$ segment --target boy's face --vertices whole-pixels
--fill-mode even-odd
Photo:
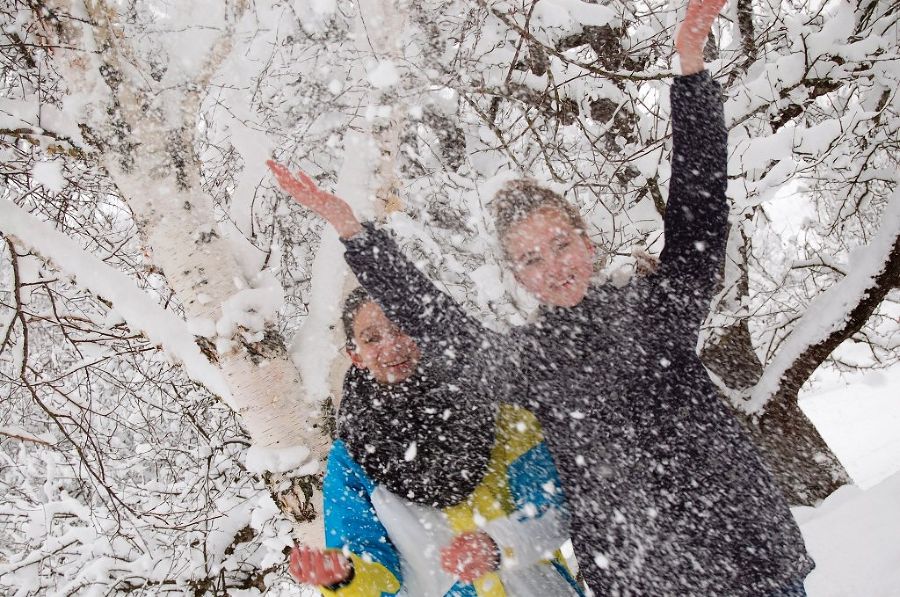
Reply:
[[[593,271],[592,260],[594,248],[587,237],[574,227],[567,216],[556,208],[546,207],[535,210],[522,220],[513,225],[502,239],[504,247],[518,281],[544,304],[562,307],[572,307],[581,302],[587,292]]]
[[[382,309],[375,302],[367,301],[358,309],[353,322],[354,347],[348,351],[354,366],[367,370],[378,382],[391,384],[400,382],[408,378],[415,370],[421,357],[420,351],[415,341],[403,332],[387,318]]]

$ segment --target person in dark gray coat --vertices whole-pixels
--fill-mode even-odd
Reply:
[[[698,333],[718,281],[727,237],[726,166],[727,138],[719,86],[704,69],[700,49],[723,0],[692,1],[676,43],[685,75],[675,78],[671,91],[673,138],[672,176],[665,219],[665,245],[657,272],[621,288],[591,285],[592,247],[577,213],[558,195],[525,179],[506,186],[491,203],[501,243],[517,279],[544,304],[536,321],[505,336],[488,331],[439,291],[406,259],[388,235],[370,225],[360,225],[343,201],[319,190],[304,173],[299,180],[273,165],[282,187],[330,221],[345,240],[347,263],[389,316],[422,345],[431,345],[460,361],[461,382],[488,388],[496,401],[518,402],[538,415],[570,501],[573,545],[589,586],[600,595],[709,595],[738,596],[803,595],[803,580],[813,566],[786,501],[749,438],[718,395],[696,353]]]

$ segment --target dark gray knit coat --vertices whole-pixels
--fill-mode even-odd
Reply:
[[[485,330],[435,287],[406,259],[388,235],[371,227],[346,242],[346,259],[362,283],[392,319],[419,342],[459,360],[465,383],[480,384],[498,400],[518,403],[532,410],[543,424],[546,441],[556,461],[572,513],[574,546],[587,582],[598,595],[765,596],[803,577],[813,568],[798,529],[780,491],[748,437],[718,395],[696,353],[699,328],[707,312],[723,261],[728,228],[725,192],[727,140],[720,87],[705,73],[676,78],[671,91],[673,138],[672,176],[665,220],[665,244],[658,273],[621,288],[595,286],[577,307],[544,309],[536,322],[504,336]]]

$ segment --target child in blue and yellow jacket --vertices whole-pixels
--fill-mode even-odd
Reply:
[[[354,366],[347,375],[338,420],[338,437],[330,452],[324,485],[326,550],[296,549],[291,556],[291,571],[302,582],[319,585],[322,595],[345,597],[380,597],[388,594],[421,597],[497,597],[582,596],[558,550],[568,538],[564,500],[553,461],[543,443],[538,422],[527,410],[507,405],[493,406],[489,400],[466,397],[470,389],[454,385],[454,358],[446,355],[422,355],[416,342],[401,332],[360,288],[348,297],[343,316]]]

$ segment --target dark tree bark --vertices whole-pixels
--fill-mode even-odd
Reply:
[[[900,234],[898,234],[879,274],[874,277],[867,291],[861,294],[859,301],[850,312],[844,325],[819,342],[808,347],[781,377],[779,389],[767,404],[758,424],[765,442],[764,449],[777,451],[791,457],[777,463],[776,471],[788,486],[788,494],[801,503],[812,503],[823,498],[847,481],[846,473],[828,449],[823,450],[824,442],[814,441],[804,431],[804,427],[799,420],[803,416],[797,404],[797,396],[800,389],[822,362],[843,342],[859,331],[891,290],[900,287]],[[819,463],[819,474],[815,474],[811,467],[801,466],[806,461]]]
[[[736,415],[750,433],[780,484],[790,504],[813,505],[850,480],[845,470],[813,424],[798,406],[797,397],[802,381],[791,394],[787,394],[780,400],[771,402],[762,416],[755,420],[739,409],[734,409]],[[764,368],[753,346],[747,318],[741,317],[701,350],[702,361],[730,391],[737,393],[747,392],[758,383]],[[749,282],[746,258],[749,241],[739,227],[739,278],[732,293],[731,310],[736,312],[741,298],[748,294]],[[832,348],[816,363],[814,369],[831,353]]]

